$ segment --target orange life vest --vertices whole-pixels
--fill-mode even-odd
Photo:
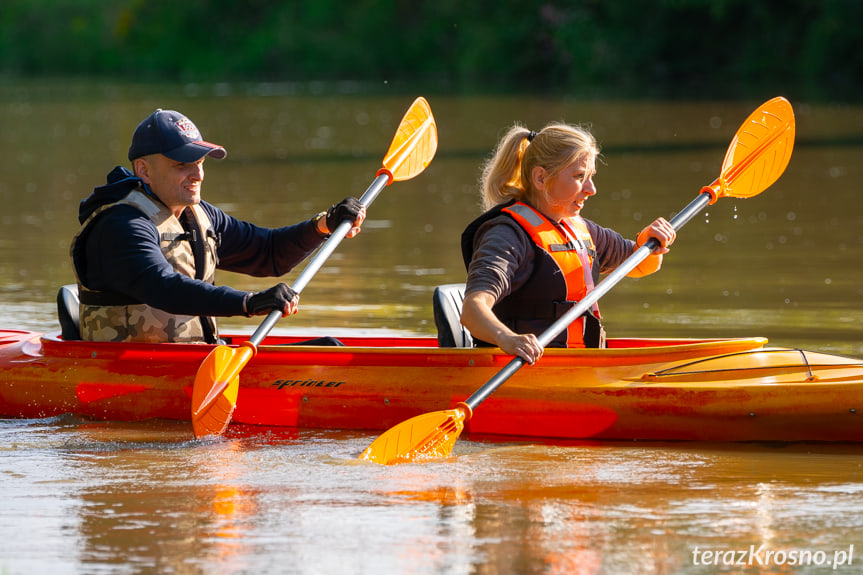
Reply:
[[[493,311],[502,322],[517,333],[541,333],[592,290],[598,278],[598,266],[593,265],[596,259],[595,244],[583,219],[579,217],[567,218],[560,223],[553,222],[538,211],[523,202],[512,202],[488,211],[470,225],[463,236],[462,246],[467,266],[472,256],[473,235],[481,223],[501,214],[509,216],[527,232],[536,246],[533,273],[524,285],[495,304]],[[598,306],[594,305],[589,313],[573,322],[550,343],[548,347],[599,347],[602,343],[602,331]]]

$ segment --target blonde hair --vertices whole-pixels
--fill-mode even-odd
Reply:
[[[484,165],[480,181],[483,209],[487,210],[497,205],[513,199],[520,200],[536,205],[534,198],[539,193],[533,186],[531,179],[532,170],[539,165],[549,173],[549,179],[553,178],[563,169],[588,155],[598,156],[599,148],[594,136],[585,128],[563,123],[550,123],[536,134],[516,122],[500,140],[492,156]]]

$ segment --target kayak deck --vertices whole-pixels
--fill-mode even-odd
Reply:
[[[794,349],[764,348],[765,338],[715,339],[610,339],[608,349],[549,349],[537,364],[523,368],[479,407],[466,428],[467,433],[529,437],[736,441],[759,440],[800,441],[863,441],[863,424],[858,415],[863,394],[863,360]],[[234,422],[272,426],[383,430],[420,413],[448,409],[468,397],[512,358],[493,348],[440,348],[432,337],[339,337],[345,346],[295,345],[310,338],[271,335],[242,372]],[[192,384],[198,368],[213,346],[184,344],[128,344],[69,341],[28,332],[0,331],[0,416],[36,418],[69,413],[99,419],[130,421],[154,418],[190,420]],[[230,343],[235,346],[247,336],[232,336]]]

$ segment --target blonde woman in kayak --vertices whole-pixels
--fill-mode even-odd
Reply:
[[[484,167],[481,184],[484,213],[470,224],[462,235],[462,252],[468,270],[461,322],[472,334],[478,345],[490,345],[534,363],[544,352],[536,337],[595,287],[600,275],[612,271],[650,238],[656,238],[661,246],[629,275],[638,278],[660,269],[663,255],[675,239],[675,231],[663,217],[643,229],[633,241],[580,216],[584,203],[598,192],[593,181],[599,149],[593,135],[583,128],[556,122],[535,133],[516,124],[500,140],[494,154]],[[604,347],[604,334],[598,307],[594,305],[591,311],[572,323],[567,330],[552,341],[549,347]]]

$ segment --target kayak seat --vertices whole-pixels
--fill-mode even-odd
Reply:
[[[58,317],[61,328],[61,335],[63,340],[80,340],[79,315],[79,305],[78,288],[77,284],[68,284],[61,287],[57,295]]]
[[[438,335],[438,345],[442,348],[446,347],[469,348],[473,347],[473,339],[470,333],[461,323],[460,319],[464,297],[465,284],[444,284],[436,287],[433,294],[433,313]]]

